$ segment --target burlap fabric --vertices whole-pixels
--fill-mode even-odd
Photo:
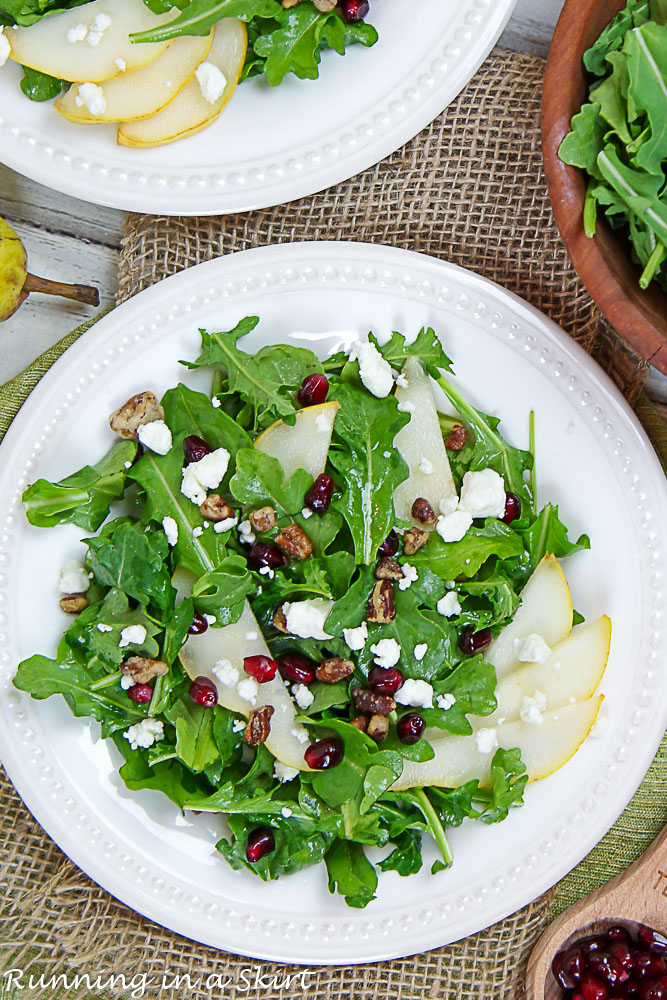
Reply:
[[[538,59],[498,52],[488,60],[458,100],[424,132],[391,157],[352,180],[313,197],[278,208],[224,218],[173,219],[132,215],[127,220],[121,263],[120,298],[125,299],[163,277],[210,257],[268,243],[307,239],[365,240],[407,247],[467,266],[511,289],[552,317],[599,361],[641,413],[656,442],[666,453],[664,428],[641,393],[645,367],[610,331],[575,275],[562,248],[549,207],[541,167],[539,140],[539,108],[543,63]],[[305,979],[307,986],[280,987],[293,968],[227,955],[189,942],[132,913],[78,871],[37,826],[6,779],[0,779],[0,856],[3,880],[0,919],[0,973],[14,967],[47,979],[43,986],[21,992],[20,997],[127,996],[119,986],[76,992],[48,982],[60,972],[153,977],[144,995],[159,998],[261,997],[271,1000],[304,996],[317,1000],[437,1000],[518,1000],[523,997],[522,972],[531,947],[552,914],[626,867],[644,849],[667,819],[667,742],[663,745],[641,789],[603,842],[553,891],[504,921],[459,943],[408,959],[366,966],[317,969]],[[24,398],[60,353],[83,331],[75,331],[0,391],[0,434],[5,430]],[[224,990],[205,987],[206,976],[213,973],[231,981]],[[192,986],[173,987],[173,976],[191,974]],[[249,990],[258,966],[265,980]]]

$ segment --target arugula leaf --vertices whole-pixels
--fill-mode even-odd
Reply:
[[[129,35],[133,42],[154,42],[167,40],[183,35],[208,35],[215,23],[223,18],[231,17],[247,21],[257,16],[266,17],[273,17],[280,8],[276,0],[190,0],[181,14],[174,20],[142,32],[136,32]]]
[[[23,26],[28,26],[46,16],[79,6],[89,0],[0,0],[0,24],[17,24]]]
[[[404,335],[397,332],[393,332],[390,340],[381,345],[374,333],[369,333],[369,340],[374,343],[383,357],[387,361],[396,369],[400,371],[408,357],[414,356],[418,357],[429,374],[438,379],[441,370],[452,372],[452,361],[445,353],[441,343],[433,329],[429,327],[420,330],[416,338],[409,341]]]
[[[460,541],[445,543],[436,532],[432,532],[428,544],[410,558],[410,563],[418,568],[425,567],[429,569],[442,579],[455,579],[460,576],[473,577],[492,555],[504,559],[522,555],[524,546],[520,535],[510,527],[495,518],[486,518],[483,526],[479,527],[474,524]]]
[[[168,556],[168,543],[163,532],[147,532],[145,526],[125,518],[119,518],[105,526],[98,536],[87,539],[91,569],[99,582],[107,586],[118,588],[141,603],[146,605],[153,601],[161,610],[166,611],[174,606],[175,592],[171,584],[170,573],[166,563]]]
[[[170,666],[175,660],[187,637],[189,629],[193,621],[194,609],[192,600],[188,598],[179,603],[170,615],[165,625],[165,633],[161,659]]]
[[[397,836],[395,849],[389,855],[379,862],[378,866],[382,871],[395,870],[402,876],[414,875],[421,870],[423,863],[421,855],[421,835],[419,831],[408,830]]]
[[[225,557],[216,570],[203,574],[193,583],[192,594],[196,608],[201,612],[216,615],[218,625],[223,626],[236,621],[240,618],[246,597],[254,591],[255,587],[252,575],[248,570],[245,558],[236,554]]]
[[[167,391],[162,400],[166,422],[170,429],[174,438],[181,440],[185,437],[194,434],[205,440],[212,449],[223,447],[229,452],[232,460],[240,449],[252,447],[252,440],[245,430],[234,420],[220,408],[213,407],[210,397],[203,393],[197,392],[180,383],[175,388]],[[232,473],[229,469],[219,489],[224,489],[227,480]],[[231,460],[230,468],[234,466]]]
[[[310,824],[302,823],[292,819],[286,820],[279,817],[272,818],[271,827],[275,842],[275,849],[258,862],[248,863],[245,852],[248,834],[257,826],[259,817],[252,815],[248,816],[232,815],[227,819],[234,838],[231,843],[224,838],[215,846],[234,869],[246,868],[266,881],[278,878],[282,875],[291,874],[316,864],[323,860],[332,840],[331,836],[313,829]],[[284,803],[276,803],[281,808]]]
[[[125,763],[119,768],[119,773],[125,784],[130,790],[151,789],[161,792],[182,809],[187,801],[200,790],[202,779],[185,768],[178,760],[172,759],[149,764],[147,751],[141,750],[132,750],[128,741],[118,732],[113,735],[115,745],[125,759]]]
[[[498,749],[494,755],[491,767],[492,790],[490,799],[485,811],[479,818],[486,824],[492,824],[503,820],[507,817],[509,809],[523,804],[523,793],[529,777],[525,774],[526,768],[521,758],[519,749],[506,750]]]
[[[530,526],[520,532],[524,546],[530,557],[530,562],[527,568],[527,575],[531,574],[547,552],[559,558],[563,558],[578,551],[590,549],[590,541],[587,535],[583,534],[574,543],[569,540],[566,527],[559,519],[559,510],[558,505],[546,504],[538,516]]]
[[[347,840],[336,840],[325,856],[328,878],[328,886],[331,893],[337,892],[344,896],[346,904],[354,908],[363,908],[374,899],[378,879],[376,870],[366,856],[361,845]]]
[[[20,87],[25,96],[34,101],[41,102],[58,97],[61,93],[69,88],[70,83],[56,78],[44,73],[26,66],[22,66],[24,76],[20,83]]]
[[[497,703],[494,693],[496,684],[496,675],[494,667],[484,661],[480,654],[464,661],[448,676],[434,685],[435,695],[451,693],[457,701],[448,709],[427,709],[422,713],[428,727],[436,727],[453,734],[468,735],[473,731],[467,715],[472,714],[478,716],[488,715],[496,709]]]
[[[583,61],[587,71],[601,77],[606,74],[607,69],[605,62],[609,53],[621,48],[627,32],[645,21],[649,15],[649,0],[628,0],[627,6],[616,14],[600,35],[592,47],[584,53]]]
[[[278,460],[254,448],[243,448],[237,454],[237,463],[236,470],[230,482],[229,487],[235,499],[245,506],[258,507],[268,502],[285,514],[295,514],[303,509],[305,494],[312,484],[313,479],[309,472],[298,468],[285,483],[283,469]]]
[[[197,774],[217,761],[221,755],[213,733],[214,714],[210,708],[198,705],[184,697],[173,703],[165,712],[165,717],[174,725],[176,732],[176,753],[184,765]]]
[[[342,637],[344,628],[358,627],[366,618],[366,602],[375,582],[374,568],[370,566],[361,566],[357,578],[348,588],[347,592],[335,601],[325,624],[325,631],[329,634]]]
[[[663,204],[660,198],[660,192],[665,182],[665,174],[655,175],[631,168],[623,163],[612,145],[608,144],[598,155],[597,162],[599,171],[610,186],[626,204],[630,210],[646,224],[651,227],[662,242],[667,245],[667,205]]]
[[[76,618],[65,634],[65,639],[70,646],[87,657],[98,658],[108,664],[117,668],[128,654],[157,658],[159,653],[159,646],[154,637],[161,629],[147,614],[142,606],[130,610],[127,595],[118,589],[111,589],[101,603],[91,605]],[[146,638],[139,644],[132,643],[129,647],[120,647],[121,631],[131,625],[141,625],[146,631]],[[104,624],[109,630],[99,631],[98,623]]]

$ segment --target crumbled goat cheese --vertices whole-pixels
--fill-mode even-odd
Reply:
[[[386,450],[383,452],[383,456],[385,459],[389,459],[390,458],[392,453],[390,451]]]
[[[257,640],[259,636],[257,630],[252,630],[245,633],[244,638],[247,641],[251,642]]]
[[[139,748],[149,748],[159,739],[163,738],[164,732],[163,723],[159,720],[152,718],[146,718],[131,727],[122,734],[130,743],[131,749],[135,750]]]
[[[272,580],[275,576],[275,571],[271,567],[267,566],[262,566],[259,570],[259,574],[268,577],[269,580]]]
[[[396,379],[396,384],[398,387],[408,389],[409,383],[407,377],[404,373],[400,373]]]
[[[88,32],[88,26],[84,23],[80,23],[67,30],[66,39],[68,43],[73,44],[84,40]]]
[[[456,699],[454,695],[450,693],[446,693],[436,696],[436,703],[437,707],[445,711],[450,709],[456,703]]]
[[[256,536],[252,529],[252,526],[250,521],[246,519],[240,523],[238,529],[241,543],[245,545],[252,545],[256,539]]]
[[[438,504],[439,514],[446,515],[453,513],[458,507],[458,496],[454,493],[453,495],[440,498]]]
[[[414,707],[431,708],[433,700],[433,688],[431,684],[421,679],[414,679],[408,678],[394,696],[395,700],[400,704]]]
[[[206,621],[209,626],[213,625],[217,623],[217,617],[214,615],[208,614],[204,614],[204,617]]]
[[[232,732],[237,733],[244,731],[246,727],[246,723],[241,720],[235,720],[232,725]]]
[[[504,515],[506,500],[506,493],[503,478],[492,469],[488,468],[480,471],[466,472],[463,479],[459,504],[459,510],[467,511],[474,517],[500,517]]]
[[[192,531],[192,535],[195,539],[199,538],[203,534],[203,530],[204,530],[202,526],[195,526]]]
[[[189,463],[183,470],[182,476],[181,491],[186,497],[199,506],[205,501],[208,489],[214,489],[218,487],[227,470],[230,454],[226,449],[221,447],[211,452],[198,461]]]
[[[386,668],[392,667],[399,661],[401,654],[401,647],[395,638],[390,638],[386,639],[381,639],[369,648],[374,655],[374,661],[378,666]]]
[[[418,661],[422,661],[428,650],[428,643],[421,643],[416,645],[415,646],[413,652],[414,658]]]
[[[367,624],[364,620],[360,626],[353,628],[343,628],[344,641],[351,651],[359,651],[363,649],[368,638],[368,629]]]
[[[103,38],[104,32],[108,29],[112,22],[110,17],[104,13],[99,13],[94,18],[89,27],[86,39],[87,44],[93,47],[97,46]]]
[[[247,701],[252,705],[256,704],[259,687],[258,681],[251,677],[247,677],[238,682],[237,688],[237,692],[241,698]]]
[[[214,532],[219,534],[224,532],[230,530],[238,524],[238,517],[230,517],[221,521],[214,523]]]
[[[321,413],[316,417],[315,426],[316,432],[321,433],[328,433],[330,429],[330,423],[329,419],[325,413]]]
[[[221,400],[216,396],[214,396],[211,401],[212,406],[215,408],[220,408],[221,406]]]
[[[408,589],[412,584],[418,580],[418,573],[417,568],[408,563],[404,563],[400,566],[403,572],[403,577],[398,582],[398,586],[401,591]]]
[[[115,66],[122,72],[126,72],[126,62],[123,58],[119,57],[114,59]]]
[[[290,818],[293,814],[293,813],[290,807],[286,806],[284,806],[281,810],[281,815],[285,818]]]
[[[306,729],[302,726],[296,726],[291,728],[290,733],[297,739],[299,743],[304,744],[309,741],[309,737]]]
[[[536,690],[533,697],[524,696],[521,701],[519,714],[522,721],[535,725],[543,723],[543,719],[542,712],[546,709],[547,703],[546,695],[541,690]]]
[[[285,602],[282,606],[282,610],[285,616],[287,630],[292,634],[304,638],[312,638],[321,640],[333,638],[324,631],[324,624],[333,607],[332,602],[321,598],[315,598],[296,602]]]
[[[162,524],[164,532],[167,538],[168,544],[172,547],[176,545],[178,540],[178,525],[176,521],[173,517],[167,515],[162,518]]]
[[[497,732],[495,728],[480,728],[475,734],[475,742],[480,753],[485,754],[489,754],[499,746],[497,738]]]
[[[313,516],[314,511],[308,507],[304,507],[301,511],[301,515],[304,519],[308,519]]]
[[[274,775],[276,779],[282,782],[288,782],[294,779],[299,774],[299,770],[284,764],[279,761],[275,761],[274,766]]]
[[[224,686],[231,687],[237,684],[240,676],[239,670],[233,666],[230,660],[226,659],[221,659],[216,662],[212,669],[212,672]]]
[[[59,589],[61,593],[70,594],[77,594],[84,593],[89,589],[90,583],[88,572],[83,565],[76,561],[71,561],[64,565],[59,578]]]
[[[393,375],[391,366],[381,355],[374,344],[370,342],[366,342],[359,345],[357,351],[357,358],[359,365],[359,373],[361,381],[369,392],[378,398],[385,398],[393,388]]]
[[[456,585],[456,581],[454,580],[447,580],[446,582],[445,580],[445,585],[448,590],[450,590],[454,589]]]
[[[444,617],[452,617],[461,613],[461,606],[456,592],[450,591],[442,598],[437,602],[436,607],[437,612]]]
[[[533,633],[531,634],[514,640],[514,649],[517,659],[522,662],[529,662],[542,663],[546,662],[551,654],[551,648],[539,634]]]
[[[107,624],[103,623],[98,623],[97,626],[98,631],[102,633],[107,633],[112,631],[113,627]]]
[[[129,469],[132,467],[133,463],[131,461],[127,461],[123,463],[125,469]]]
[[[445,542],[456,542],[462,539],[472,524],[472,517],[469,512],[459,511],[455,511],[448,514],[439,516],[436,525],[436,530]]]
[[[135,682],[130,675],[123,675],[120,679],[120,686],[122,690],[128,690],[133,687]]]
[[[145,641],[147,633],[146,628],[141,625],[130,625],[121,630],[119,644],[119,648],[124,648],[131,644],[136,645],[140,645]]]
[[[142,445],[147,448],[160,455],[165,455],[172,448],[172,436],[171,432],[166,424],[163,420],[156,420],[140,425],[137,430],[137,436]]]
[[[225,76],[219,68],[208,61],[203,61],[195,71],[195,75],[199,84],[201,93],[204,99],[209,103],[213,104],[220,98],[224,91],[227,84],[227,80]]]
[[[300,684],[296,684],[292,686],[292,692],[299,707],[304,710],[311,706],[314,700],[314,695],[307,686]]]
[[[406,412],[410,414],[414,413],[416,408],[414,403],[410,401],[402,401],[397,406],[397,410],[401,412]]]
[[[423,457],[420,462],[419,469],[423,474],[427,475],[431,475],[434,471],[434,467],[432,462],[428,458]]]

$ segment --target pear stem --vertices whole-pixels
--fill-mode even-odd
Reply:
[[[89,305],[99,306],[100,298],[98,289],[90,286],[64,283],[42,278],[28,273],[22,290],[27,293],[40,292],[53,295],[57,295]]]

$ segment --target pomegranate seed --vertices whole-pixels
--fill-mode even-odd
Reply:
[[[303,655],[297,652],[289,652],[278,660],[278,668],[282,677],[288,680],[308,685],[312,684],[315,679],[315,664],[309,659]]]
[[[511,492],[506,492],[506,499],[504,515],[500,519],[502,522],[508,525],[521,516],[521,502],[518,496]]]
[[[588,963],[589,967],[592,972],[611,986],[617,986],[624,982],[629,978],[629,974],[617,960],[614,956],[606,952],[597,951],[590,954]]]
[[[204,633],[208,627],[208,623],[204,616],[195,610],[191,626],[188,630],[188,633],[192,635],[198,635]]]
[[[276,674],[277,669],[277,665],[276,661],[265,655],[260,654],[243,658],[244,670],[261,684],[273,680]]]
[[[556,980],[561,987],[566,990],[574,989],[578,980],[580,979],[580,974],[584,969],[584,965],[583,954],[580,949],[572,949],[557,953],[552,962],[552,972]]]
[[[338,766],[342,761],[344,754],[344,742],[339,738],[333,737],[320,740],[310,745],[306,750],[304,754],[304,759],[310,768],[317,770],[322,770],[332,768]]]
[[[584,1000],[608,1000],[609,996],[609,991],[605,983],[588,973],[582,977],[581,984],[581,990]]]
[[[150,685],[144,684],[135,684],[127,690],[127,695],[135,704],[145,704],[151,701],[153,691]]]
[[[403,686],[405,679],[401,670],[395,667],[390,668],[374,667],[370,672],[368,678],[369,686],[374,693],[386,695],[392,695]]]
[[[398,550],[399,546],[399,536],[393,528],[378,550],[378,556],[394,556]]]
[[[203,676],[199,676],[191,683],[188,693],[191,700],[197,704],[207,707],[216,707],[218,700],[217,691],[213,683]]]
[[[656,954],[662,955],[667,954],[667,938],[658,932],[642,924],[638,930],[638,938],[640,943],[647,949]]]
[[[667,1000],[667,988],[659,981],[649,981],[641,984],[639,990],[639,997],[643,1000]]]
[[[334,489],[334,483],[332,478],[323,472],[317,478],[305,495],[305,504],[316,513],[324,513],[329,509]]]
[[[607,931],[607,940],[611,942],[621,942],[627,945],[631,942],[631,937],[627,928],[621,925],[613,925]]]
[[[340,6],[343,19],[348,23],[354,23],[363,19],[369,13],[369,4],[368,0],[340,0]]]
[[[399,740],[406,745],[411,745],[416,743],[421,737],[425,728],[425,721],[422,716],[417,713],[408,713],[400,718],[397,723],[397,735]]]
[[[616,960],[626,972],[630,973],[633,969],[633,956],[631,950],[625,942],[616,939],[609,948],[609,952]]]
[[[246,844],[246,857],[249,863],[254,863],[262,859],[275,850],[275,841],[273,831],[268,827],[260,827],[251,831],[248,836]]]
[[[639,997],[640,983],[634,979],[630,979],[624,984],[625,996],[632,1000]]]
[[[467,628],[462,630],[459,636],[458,643],[460,650],[466,655],[472,655],[486,649],[491,643],[493,636],[490,628],[484,628],[476,632],[471,629]]]
[[[281,566],[287,565],[289,561],[287,557],[278,547],[268,543],[258,542],[251,547],[248,556],[249,561],[253,562],[257,567],[268,567],[271,569],[275,569]]]
[[[650,952],[638,951],[634,957],[633,970],[636,978],[643,979],[657,978],[663,975],[667,970],[667,965],[663,957]]]
[[[297,395],[299,402],[306,406],[321,404],[326,400],[329,388],[329,383],[327,378],[323,374],[315,373],[305,377],[302,382],[302,386]]]
[[[211,447],[202,439],[195,435],[190,435],[183,439],[183,447],[186,459],[188,463],[200,461],[204,457],[212,451]]]
[[[580,943],[584,951],[585,955],[589,956],[592,952],[605,950],[607,946],[606,938],[600,934],[582,939]]]

